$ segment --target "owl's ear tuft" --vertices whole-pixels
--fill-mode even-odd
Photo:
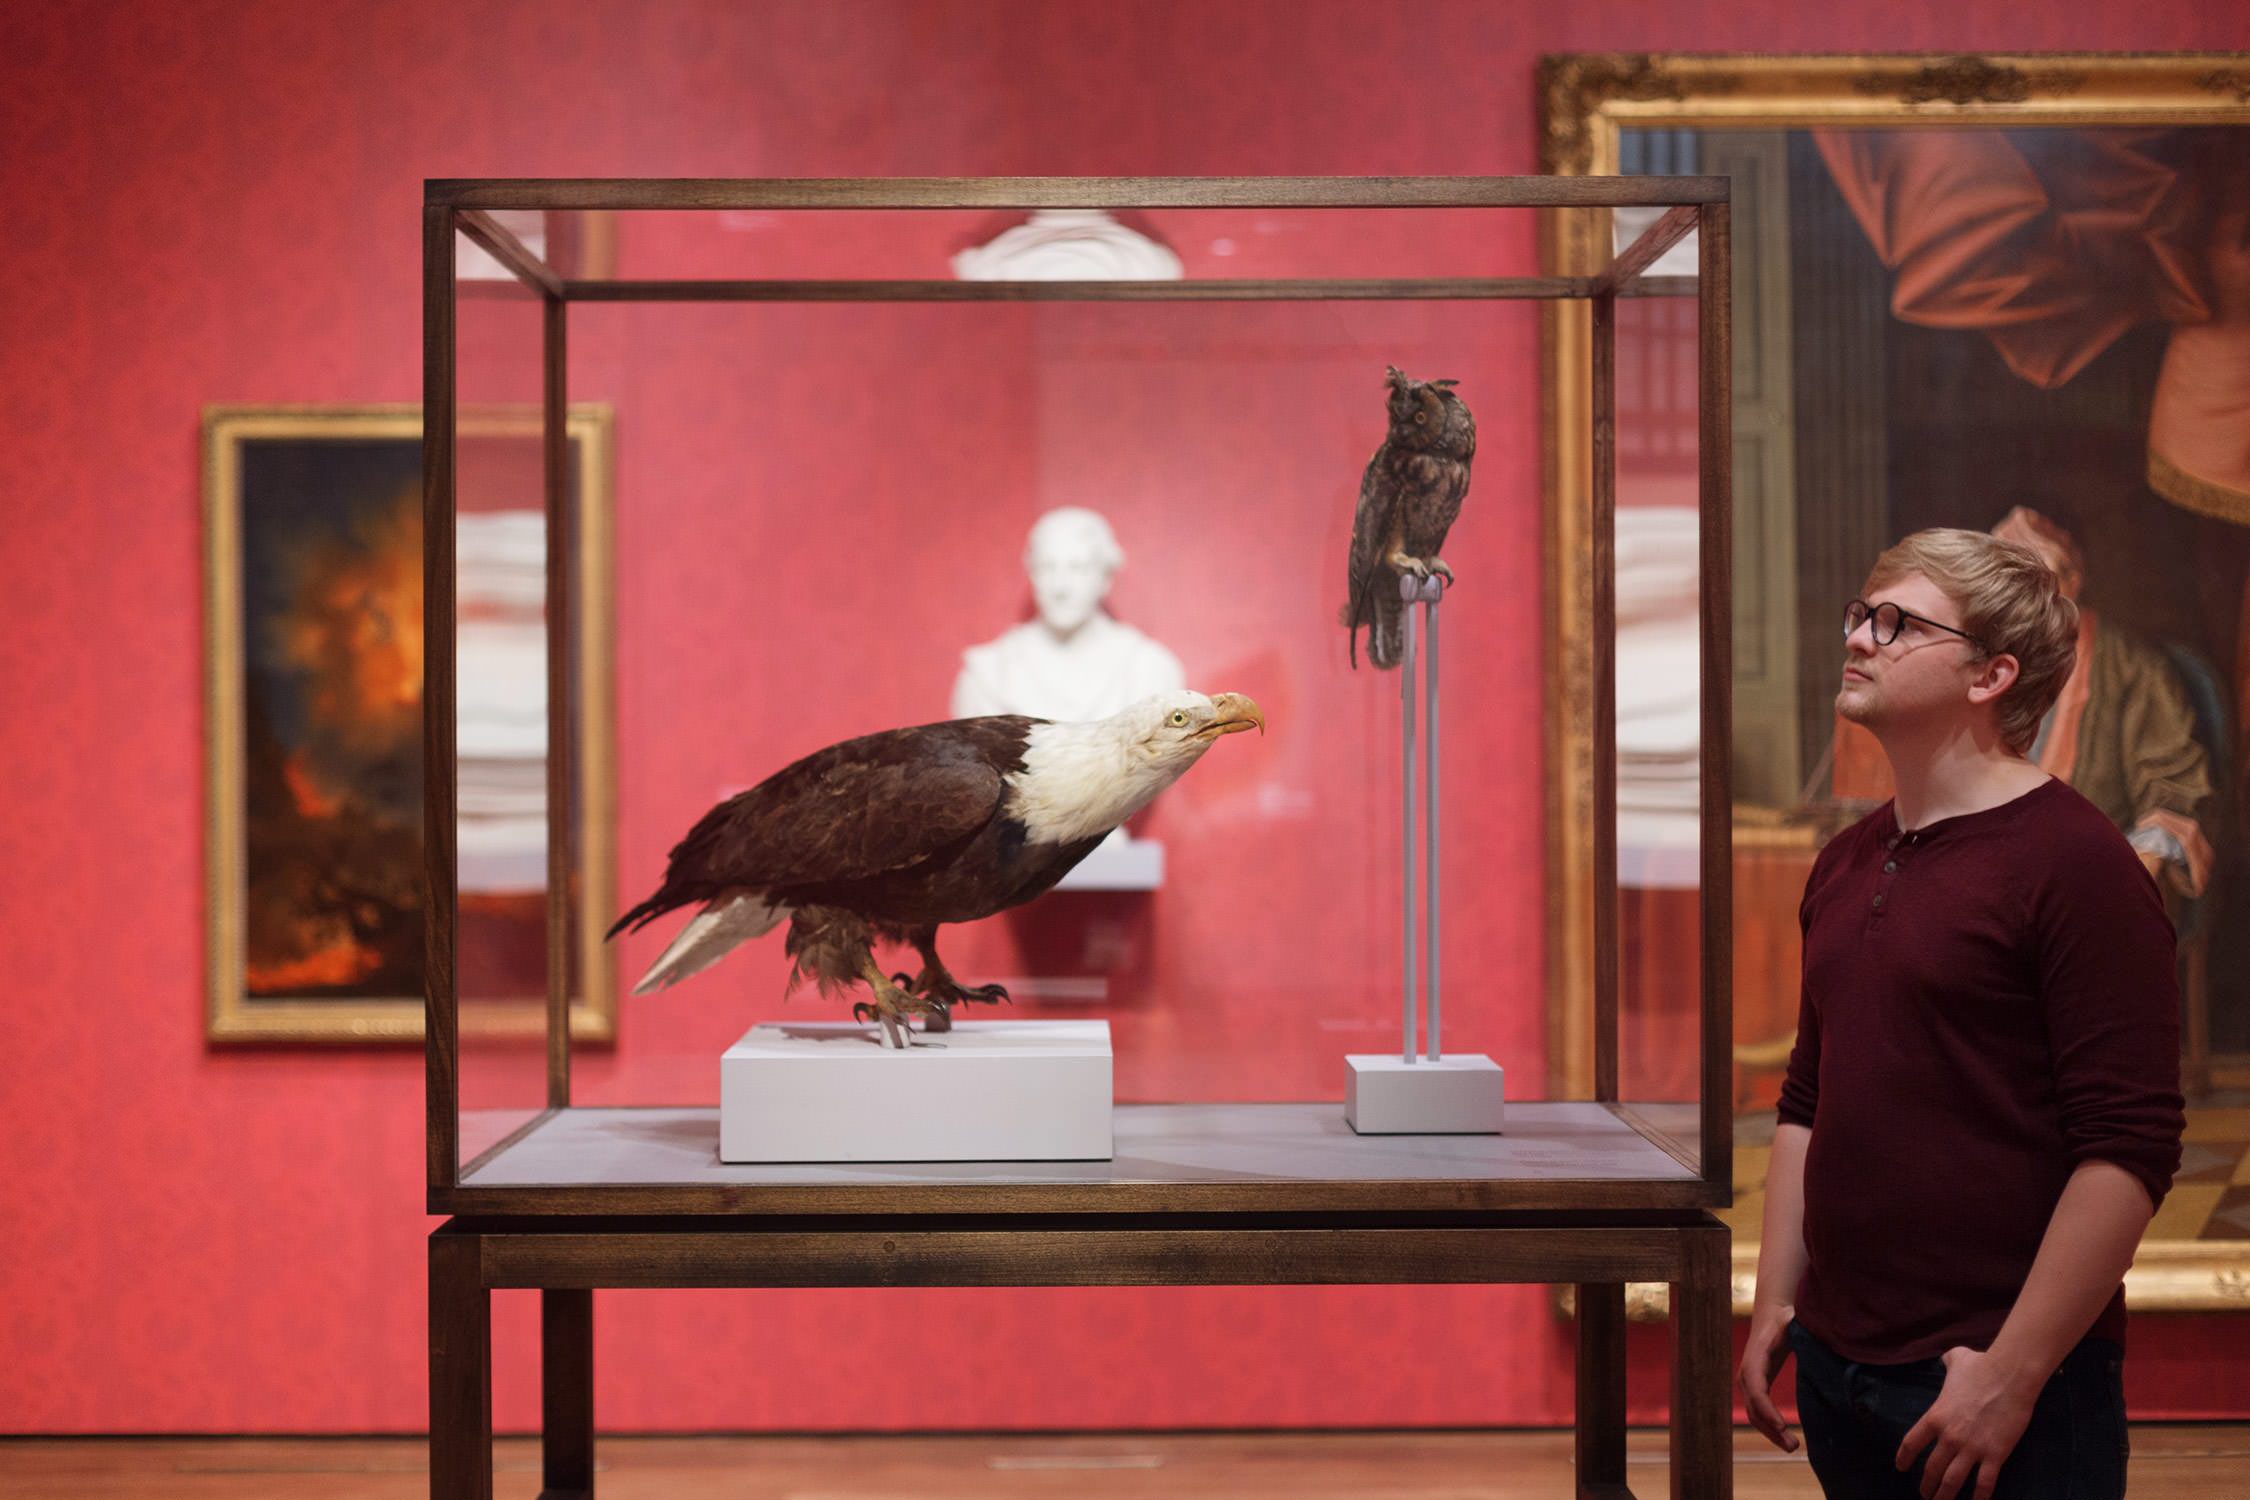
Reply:
[[[1412,383],[1406,375],[1397,366],[1386,366],[1386,379],[1391,386],[1398,387],[1408,385]]]
[[[1448,378],[1428,382],[1436,387],[1449,390],[1458,384],[1458,379]]]

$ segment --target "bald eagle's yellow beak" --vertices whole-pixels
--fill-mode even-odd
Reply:
[[[1214,695],[1213,700],[1218,716],[1200,732],[1209,739],[1254,728],[1262,734],[1265,728],[1265,721],[1257,703],[1246,695],[1228,692]]]

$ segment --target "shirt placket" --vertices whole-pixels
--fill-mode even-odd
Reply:
[[[1884,861],[1879,870],[1875,891],[1871,899],[1870,918],[1878,922],[1895,903],[1894,885],[1901,866],[1907,855],[1918,845],[1918,833],[1895,833],[1887,840]]]

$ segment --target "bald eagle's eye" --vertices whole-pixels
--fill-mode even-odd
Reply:
[[[1188,716],[1184,711],[1175,710],[1168,717],[1168,722],[1175,727],[1185,727],[1189,721]]]

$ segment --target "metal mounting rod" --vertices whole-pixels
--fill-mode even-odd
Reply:
[[[1403,830],[1401,875],[1403,899],[1403,1044],[1402,1060],[1409,1065],[1417,1062],[1417,950],[1420,933],[1416,912],[1415,858],[1417,846],[1416,749],[1416,621],[1412,604],[1418,593],[1418,581],[1413,574],[1401,574],[1399,581],[1402,604],[1403,657],[1401,662]]]
[[[1401,669],[1402,737],[1402,866],[1403,920],[1402,1061],[1417,1063],[1418,1029],[1427,1036],[1427,1060],[1442,1060],[1440,970],[1438,691],[1438,606],[1447,585],[1440,576],[1399,575],[1399,591],[1404,612]],[[1427,641],[1424,650],[1426,678],[1421,760],[1423,799],[1417,800],[1416,711],[1417,603],[1424,605]],[[1416,864],[1418,848],[1425,860],[1420,919],[1417,913]]]
[[[1439,692],[1438,607],[1445,588],[1437,575],[1421,581],[1425,620],[1425,818],[1426,872],[1423,889],[1426,923],[1426,947],[1423,959],[1426,1053],[1431,1062],[1441,1061],[1440,902]]]

